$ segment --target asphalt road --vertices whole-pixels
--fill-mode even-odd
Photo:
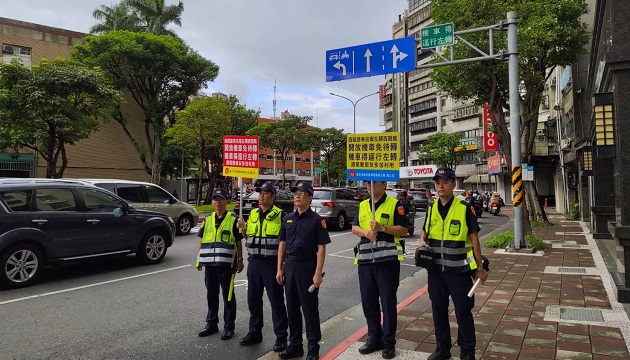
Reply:
[[[203,328],[206,310],[203,273],[193,268],[199,239],[194,235],[178,237],[161,264],[150,266],[137,265],[133,256],[103,259],[48,268],[38,284],[29,288],[13,290],[0,290],[0,359],[160,359],[227,358],[254,359],[268,353],[275,339],[272,330],[269,307],[265,308],[264,340],[262,344],[246,347],[238,346],[238,340],[247,333],[248,314],[245,295],[247,283],[244,271],[236,277],[237,314],[235,338],[222,342],[217,335],[205,338],[197,338],[197,332]],[[319,297],[323,335],[321,354],[326,352],[344,338],[365,324],[360,312],[360,296],[352,249],[358,239],[348,231],[330,232],[332,243],[327,248],[326,273]],[[417,244],[417,231],[415,236],[406,238],[409,253],[401,266],[401,280],[408,279],[399,291],[399,302],[424,285],[426,280],[413,265],[413,249]],[[497,228],[509,219],[506,214],[481,218],[482,235]],[[416,221],[418,226],[424,218],[424,212],[419,212]]]

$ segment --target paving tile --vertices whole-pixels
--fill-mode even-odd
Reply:
[[[403,339],[419,343],[424,341],[430,334],[430,332],[424,332],[407,330],[403,330],[397,334],[396,339]],[[417,345],[412,348],[412,349],[416,347]]]
[[[593,353],[630,358],[630,355],[623,339],[615,339],[596,336],[591,336],[592,347],[593,349]]]
[[[593,354],[593,360],[627,360],[627,357],[608,356],[606,355],[597,354]]]
[[[505,355],[509,354],[513,355],[518,356],[521,346],[520,344],[515,345],[511,344],[502,343],[491,341],[488,345],[484,354],[484,358],[486,358],[488,352],[494,353],[505,354]]]
[[[587,335],[571,334],[563,333],[559,331],[557,335],[557,340],[561,340],[565,341],[574,342],[586,343],[590,344],[590,337]]]
[[[591,345],[589,342],[581,343],[572,341],[568,341],[558,340],[556,343],[556,347],[558,350],[562,350],[579,352],[591,354],[592,352]]]
[[[415,351],[430,353],[432,353],[435,349],[436,348],[435,344],[428,343],[424,342],[425,343],[421,343],[417,348],[416,346]]]
[[[552,332],[556,332],[557,330],[557,324],[543,324],[529,323],[527,327],[528,330],[540,330]]]
[[[515,360],[519,358],[517,354],[507,354],[499,352],[494,352],[486,351],[481,358],[482,359],[492,359],[511,360]]]
[[[555,349],[550,348],[538,347],[527,346],[523,346],[520,353],[519,359],[524,359],[522,358],[528,357],[544,359],[551,359],[555,358]]]
[[[552,340],[535,338],[530,338],[526,337],[523,342],[523,345],[534,347],[539,347],[550,348],[555,349],[556,345],[556,340]]]
[[[592,354],[588,353],[582,353],[573,351],[561,350],[557,350],[555,359],[562,360],[566,359],[569,360],[583,360],[592,359]]]
[[[512,345],[516,345],[520,346],[521,345],[523,340],[523,336],[510,336],[505,334],[495,333],[492,337],[490,341],[490,343],[499,343]]]
[[[408,350],[415,350],[420,344],[420,342],[417,342],[404,339],[401,339],[397,337],[396,342],[396,348],[398,348]]]
[[[508,315],[504,315],[503,320],[504,321],[512,321],[522,323],[526,323],[529,321],[529,317],[527,316],[522,316]]]
[[[597,326],[588,326],[590,334],[590,335],[616,339],[623,339],[623,336],[618,328],[607,327]]]
[[[526,338],[534,338],[552,340],[557,340],[557,336],[555,332],[554,331],[536,330],[527,330],[526,334],[525,335]]]
[[[563,323],[559,323],[558,326],[558,333],[569,334],[583,335],[588,336],[589,334],[589,325],[573,324]],[[604,336],[606,335],[601,335]]]

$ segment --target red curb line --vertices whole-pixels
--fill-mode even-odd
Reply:
[[[361,328],[351,335],[346,339],[334,347],[328,352],[324,356],[320,357],[320,360],[334,360],[342,353],[361,338],[367,334],[367,324]],[[426,285],[415,293],[405,299],[397,305],[397,313],[421,296],[426,293],[428,289],[428,285]]]

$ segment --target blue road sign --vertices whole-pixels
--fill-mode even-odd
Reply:
[[[405,38],[397,39],[373,43],[331,50],[326,51],[326,81],[329,82],[401,72],[405,72],[415,70],[416,64],[416,44],[415,37],[407,37]]]
[[[396,182],[400,181],[400,175],[398,169],[394,170],[377,170],[355,169],[347,169],[346,179],[354,181],[356,180],[377,181],[389,181]]]

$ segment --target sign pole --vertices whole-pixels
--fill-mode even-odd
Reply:
[[[239,193],[239,218],[242,218],[243,204],[243,191],[244,193],[243,184],[243,179],[242,177],[238,177],[238,185],[240,190]]]

